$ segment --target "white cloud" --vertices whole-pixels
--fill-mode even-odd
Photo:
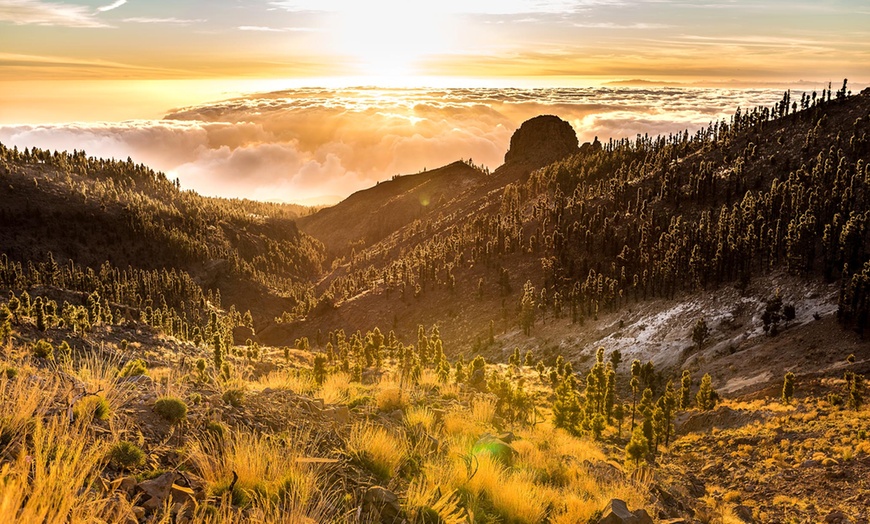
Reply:
[[[127,3],[127,0],[116,0],[116,1],[108,5],[97,8],[97,11],[102,12],[110,11],[122,6]]]
[[[396,175],[434,168],[465,157],[493,168],[501,164],[513,132],[523,121],[540,114],[555,114],[572,123],[582,143],[598,136],[601,140],[693,130],[730,115],[738,107],[769,105],[782,97],[781,89],[622,88],[622,87],[566,89],[395,89],[303,89],[249,96],[182,110],[162,120],[113,123],[0,127],[0,142],[21,148],[34,146],[62,150],[83,149],[90,155],[125,159],[129,157],[180,178],[182,185],[205,194],[271,200],[299,201],[324,195],[345,195]]]
[[[95,18],[89,7],[78,5],[46,2],[39,0],[4,0],[0,5],[0,21],[5,21],[20,25],[60,26],[83,28],[99,28],[108,26]]]
[[[154,24],[186,25],[205,22],[205,19],[181,19],[173,17],[163,18],[141,17],[123,18],[123,22],[131,23]]]
[[[238,26],[238,29],[243,31],[260,32],[310,32],[317,30],[313,28],[301,27],[292,27],[276,28],[265,26]]]

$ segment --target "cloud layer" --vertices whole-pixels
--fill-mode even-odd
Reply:
[[[524,121],[539,114],[555,114],[572,123],[581,142],[602,139],[693,130],[729,115],[737,108],[771,104],[781,98],[781,91],[756,89],[647,88],[605,88],[553,89],[303,89],[255,95],[179,110],[158,121],[131,121],[114,123],[0,126],[0,141],[20,148],[34,146],[62,150],[83,149],[94,156],[122,158],[129,157],[180,178],[183,186],[211,195],[300,202],[325,197],[342,197],[397,174],[412,173],[463,158],[495,168],[502,163],[512,132]]]

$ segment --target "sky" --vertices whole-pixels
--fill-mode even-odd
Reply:
[[[406,83],[420,77],[525,78],[562,83],[566,78],[679,80],[686,81],[766,81],[825,80],[846,76],[866,82],[870,73],[870,6],[865,0],[440,0],[428,2],[393,0],[0,0],[0,73],[3,79],[25,80],[263,78],[306,79],[346,77]]]
[[[870,4],[865,0],[437,0],[429,2],[366,0],[0,0],[0,142],[11,146],[85,150],[90,154],[145,162],[204,194],[311,203],[330,202],[396,174],[411,173],[466,157],[495,169],[500,164],[512,133],[524,120],[545,112],[568,119],[582,141],[697,129],[742,107],[775,103],[784,89],[817,90],[847,78],[856,91],[870,83]]]

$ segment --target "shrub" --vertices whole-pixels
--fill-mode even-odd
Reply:
[[[177,424],[186,418],[187,410],[187,406],[180,398],[166,396],[161,398],[156,401],[153,410],[160,416],[171,424]]]
[[[52,359],[54,350],[53,346],[47,341],[41,338],[33,347],[33,355],[38,358],[48,359]]]
[[[244,391],[237,388],[233,388],[225,391],[222,396],[222,399],[225,403],[237,408],[241,406],[244,395]]]
[[[223,438],[227,434],[227,430],[225,425],[218,421],[210,421],[206,423],[205,428],[207,432],[213,435],[218,438]]]
[[[130,442],[126,441],[121,441],[111,447],[108,453],[108,457],[111,464],[120,469],[131,469],[140,466],[144,463],[145,455],[142,449]]]
[[[99,395],[90,395],[79,401],[74,408],[74,414],[76,418],[90,417],[94,420],[107,420],[110,415],[110,408],[106,399]]]
[[[56,350],[58,359],[58,360],[63,361],[68,361],[72,354],[72,349],[67,341],[63,340]]]
[[[145,375],[147,371],[147,365],[143,360],[139,359],[135,359],[127,362],[120,372],[119,377],[129,377],[136,376]]]

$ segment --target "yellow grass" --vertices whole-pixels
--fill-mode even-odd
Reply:
[[[39,522],[47,524],[105,522],[124,522],[130,508],[113,504],[107,496],[93,492],[91,487],[103,465],[106,453],[113,441],[106,439],[94,439],[86,434],[88,420],[70,426],[66,418],[58,417],[45,424],[34,421],[32,436],[13,461],[0,467],[0,514],[10,522]]]
[[[408,402],[408,396],[406,392],[402,391],[396,383],[390,382],[386,382],[379,385],[379,389],[375,397],[377,407],[379,411],[388,413],[397,410],[404,410]]]
[[[471,417],[475,422],[486,425],[491,424],[495,413],[495,399],[490,396],[479,396],[472,401],[471,408]]]
[[[352,427],[347,440],[347,453],[360,464],[368,469],[377,476],[385,480],[394,477],[398,472],[407,455],[408,447],[407,441],[403,437],[391,435],[385,428],[367,423],[363,424],[356,424]]]
[[[336,404],[347,403],[350,399],[354,390],[351,384],[349,375],[345,373],[336,373],[326,377],[317,396],[328,404]]]
[[[309,436],[302,431],[290,436],[285,444],[279,440],[244,432],[232,432],[223,439],[204,438],[196,440],[190,446],[189,457],[194,469],[207,483],[212,494],[228,497],[238,505],[251,505],[262,511],[268,511],[272,504],[280,504],[288,518],[308,518],[323,511],[321,502],[314,499],[319,490],[319,474],[298,460],[309,447]],[[234,471],[239,477],[232,493],[226,493],[232,479]]]
[[[296,394],[303,395],[310,395],[315,391],[316,385],[313,379],[309,375],[302,376],[289,370],[276,370],[262,376],[255,381],[249,383],[249,387],[255,391],[261,391],[268,388],[273,390],[290,391]]]

